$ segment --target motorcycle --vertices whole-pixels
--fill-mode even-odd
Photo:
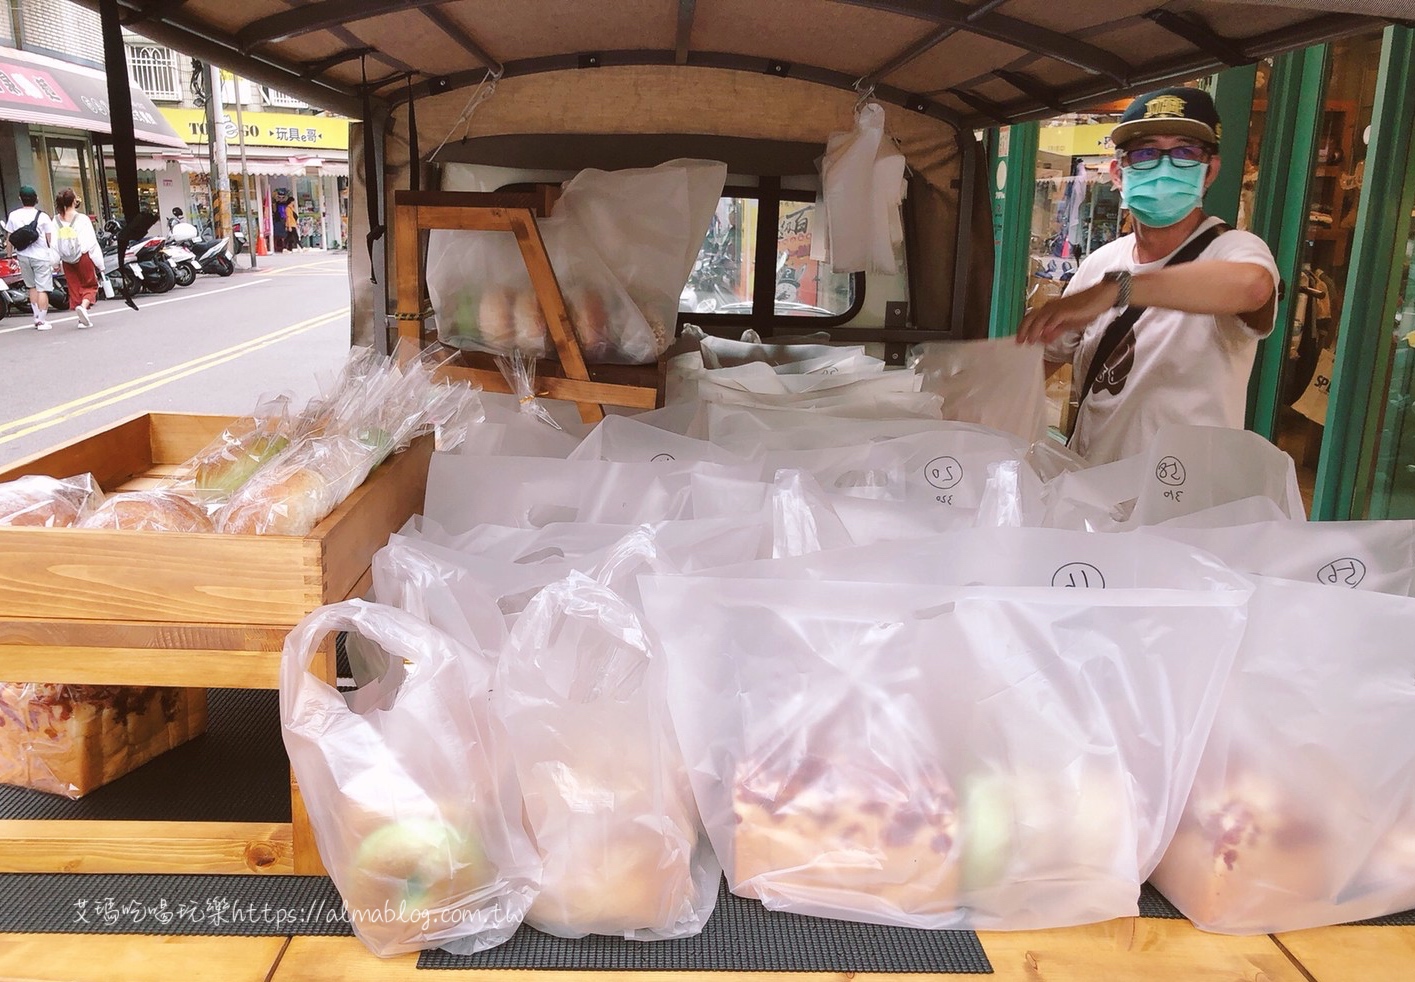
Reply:
[[[223,277],[230,276],[235,270],[234,259],[227,240],[206,235],[193,224],[184,219],[179,209],[175,209],[168,221],[172,241],[184,247],[193,253],[197,268],[202,272]],[[243,251],[246,241],[238,222],[233,231],[237,252]]]
[[[0,290],[0,317],[7,316],[11,311],[32,312],[32,307],[19,263],[14,257],[0,258],[0,279],[4,286]],[[49,308],[51,312],[69,310],[69,297],[66,284],[62,273],[55,273],[53,288],[48,292],[49,300]]]
[[[196,255],[190,250],[172,239],[167,239],[163,249],[163,253],[174,272],[177,286],[186,287],[194,283],[198,274],[201,270]]]
[[[115,269],[127,283],[130,293],[141,291],[157,294],[169,292],[177,285],[177,275],[163,251],[166,244],[165,238],[156,235],[138,243],[131,244],[120,264],[117,260],[116,236],[119,229],[116,221],[110,220],[104,227],[105,236],[101,236],[100,240],[105,256],[105,269]]]

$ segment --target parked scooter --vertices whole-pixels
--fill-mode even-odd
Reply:
[[[163,251],[168,263],[173,267],[177,286],[184,287],[192,285],[195,281],[200,269],[197,257],[190,249],[172,239],[167,239]]]
[[[187,248],[194,256],[198,268],[202,272],[225,277],[231,275],[235,269],[235,264],[226,240],[206,237],[192,224],[183,220],[174,214],[179,219],[171,224],[172,240]],[[244,238],[238,230],[236,235],[238,243],[243,243]]]
[[[129,292],[143,291],[156,294],[166,293],[175,287],[177,280],[176,274],[163,251],[167,241],[158,235],[137,243],[132,243],[120,266],[122,276],[128,283]],[[116,221],[110,220],[104,227],[105,236],[99,238],[105,252],[105,268],[109,263],[109,255],[114,256],[116,266],[116,235],[119,229]]]
[[[32,307],[19,263],[14,257],[0,258],[0,281],[4,281],[0,292],[0,317],[6,316],[12,311],[31,313]],[[49,292],[49,311],[69,310],[69,297],[66,283],[61,273],[55,273],[53,287]]]

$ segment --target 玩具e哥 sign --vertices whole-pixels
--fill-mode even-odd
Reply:
[[[296,148],[311,150],[348,150],[348,118],[317,116],[289,113],[244,112],[245,142],[250,146]],[[160,112],[187,143],[194,146],[204,146],[207,141],[206,115],[202,109],[163,108]],[[234,113],[224,112],[221,121],[228,144],[234,145],[238,137],[238,125]]]

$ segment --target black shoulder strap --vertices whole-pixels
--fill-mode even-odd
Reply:
[[[1133,327],[1147,308],[1132,305],[1119,314],[1107,327],[1090,362],[1084,384],[1080,391],[1077,412],[1094,387],[1099,375],[1129,329]],[[1192,239],[1164,264],[1164,268],[1180,265],[1197,259],[1218,236],[1230,228],[1220,221],[1214,224]]]

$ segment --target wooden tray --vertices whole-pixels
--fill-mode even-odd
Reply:
[[[0,528],[0,680],[89,684],[276,689],[285,633],[315,607],[364,594],[371,584],[371,557],[423,504],[433,440],[426,436],[381,466],[307,537],[195,534],[66,529]],[[292,779],[292,823],[193,823],[0,820],[0,871],[323,873],[297,786]],[[108,491],[151,487],[208,444],[231,421],[231,417],[152,413],[141,415],[0,470],[0,482],[31,474],[67,477],[88,472]],[[331,684],[336,678],[333,636],[329,637],[312,669]]]

